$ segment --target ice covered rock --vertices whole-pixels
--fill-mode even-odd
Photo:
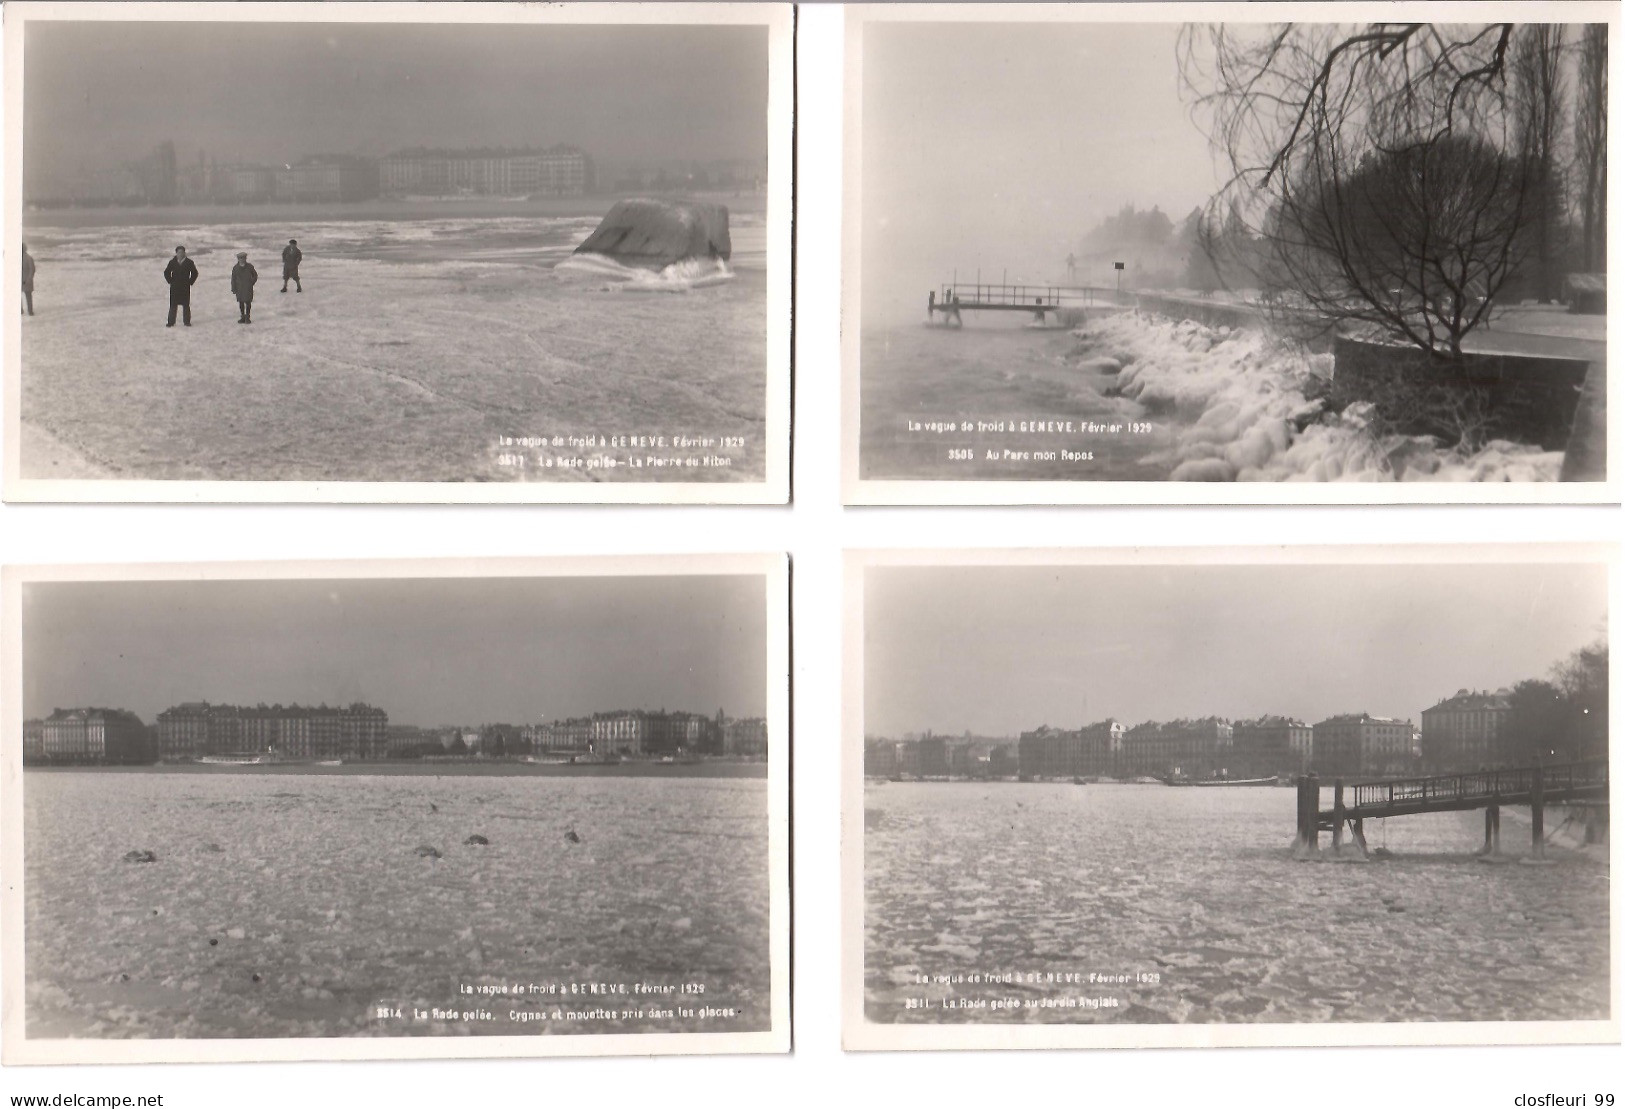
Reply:
[[[488,838],[479,834],[473,834],[465,839],[464,845],[489,845],[490,842]]]
[[[629,199],[616,203],[594,231],[576,250],[576,254],[598,254],[621,263],[659,271],[686,259],[729,260],[731,253],[727,208],[719,204],[648,199]]]
[[[415,854],[420,857],[431,858],[437,859],[442,857],[441,852],[433,846],[427,845],[421,845],[415,849]]]
[[[123,861],[127,863],[151,863],[157,861],[157,855],[150,850],[140,849],[128,851],[123,857]]]
[[[1228,461],[1219,458],[1190,459],[1176,467],[1171,476],[1171,480],[1180,481],[1201,481],[1222,482],[1234,480],[1236,476],[1236,469]]]
[[[1117,375],[1123,370],[1123,364],[1119,359],[1108,356],[1096,356],[1083,359],[1076,364],[1080,370],[1106,375]]]

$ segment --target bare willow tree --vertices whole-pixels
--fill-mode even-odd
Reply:
[[[1602,272],[1606,267],[1606,221],[1607,75],[1608,25],[1588,24],[1581,30],[1576,80],[1576,104],[1574,138],[1574,162],[1575,196],[1581,227],[1581,264],[1586,272]]]
[[[1491,304],[1530,249],[1526,228],[1532,215],[1530,165],[1516,152],[1514,99],[1509,72],[1523,29],[1513,24],[1461,27],[1425,24],[1320,25],[1288,24],[1269,27],[1188,25],[1180,37],[1180,75],[1195,117],[1230,170],[1230,180],[1212,200],[1213,211],[1241,212],[1258,243],[1250,272],[1226,274],[1227,283],[1257,286],[1283,322],[1354,332],[1414,346],[1438,358],[1460,360],[1463,337],[1486,320]]]

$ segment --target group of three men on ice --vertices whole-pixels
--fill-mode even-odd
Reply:
[[[187,256],[185,246],[177,246],[174,256],[165,268],[164,275],[170,291],[169,311],[166,326],[173,327],[179,309],[186,327],[191,325],[190,296],[192,286],[197,280],[198,272],[194,262]],[[239,323],[250,324],[254,288],[258,275],[254,266],[248,262],[246,252],[237,252],[238,260],[230,275],[231,288],[239,306]],[[298,269],[302,255],[294,238],[283,248],[283,284],[280,291],[286,293],[289,279],[295,282],[296,292],[303,292]]]

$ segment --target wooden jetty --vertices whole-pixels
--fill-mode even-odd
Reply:
[[[1293,851],[1299,859],[1318,856],[1320,831],[1331,831],[1333,854],[1344,854],[1343,836],[1347,830],[1355,857],[1368,856],[1364,825],[1365,820],[1446,811],[1485,809],[1485,839],[1480,855],[1493,858],[1500,853],[1500,808],[1507,805],[1528,806],[1532,815],[1532,857],[1543,860],[1545,853],[1544,808],[1551,803],[1608,804],[1608,760],[1591,761],[1392,780],[1358,782],[1347,785],[1336,779],[1331,810],[1320,809],[1321,780],[1314,774],[1297,777],[1297,833]]]
[[[1114,290],[1106,287],[987,283],[961,283],[954,281],[943,284],[928,294],[928,315],[934,322],[940,313],[944,323],[962,327],[962,311],[1024,312],[1032,314],[1038,323],[1045,323],[1049,314],[1068,309],[1086,309],[1124,306],[1127,302]]]

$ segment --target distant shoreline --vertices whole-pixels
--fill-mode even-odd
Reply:
[[[693,192],[599,193],[568,197],[520,198],[481,197],[376,199],[331,203],[276,203],[241,205],[184,204],[162,207],[25,207],[22,216],[23,228],[80,228],[140,226],[171,227],[271,223],[294,225],[325,222],[388,220],[411,221],[440,218],[490,218],[513,217],[564,218],[602,218],[617,201],[633,196],[647,195],[663,199],[689,199],[722,203],[733,213],[766,213],[765,193],[699,190]]]
[[[194,774],[364,776],[433,776],[637,777],[766,779],[768,771],[767,761],[716,761],[689,763],[627,762],[612,764],[535,764],[515,762],[454,762],[380,761],[347,763],[333,767],[309,763],[232,764],[165,763],[131,766],[24,766],[27,773]]]

